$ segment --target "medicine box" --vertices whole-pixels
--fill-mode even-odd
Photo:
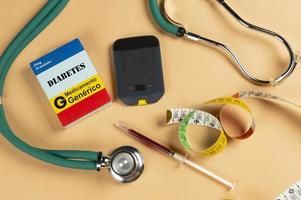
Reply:
[[[66,127],[76,122],[106,106],[111,103],[111,99],[102,80],[96,71],[94,66],[78,38],[68,43],[49,53],[34,61],[30,65],[32,70],[36,76],[46,95],[52,107],[63,127]]]

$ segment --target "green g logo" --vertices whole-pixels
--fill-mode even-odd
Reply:
[[[60,109],[64,108],[67,104],[67,100],[63,97],[62,96],[58,96],[54,101],[54,104],[56,108]]]

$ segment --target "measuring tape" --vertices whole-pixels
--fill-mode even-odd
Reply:
[[[207,102],[201,105],[201,107],[214,104],[218,105],[222,105],[222,109],[224,105],[233,105],[238,107],[249,113],[251,117],[251,124],[249,128],[238,136],[228,133],[224,130],[222,121],[213,115],[207,112],[203,111],[199,109],[181,108],[169,109],[167,110],[166,121],[168,125],[176,124],[180,124],[178,132],[178,138],[181,144],[187,152],[193,152],[202,155],[208,156],[213,155],[220,152],[224,149],[227,144],[228,138],[241,139],[245,139],[249,137],[254,133],[255,129],[255,119],[253,115],[251,110],[244,101],[240,100],[243,98],[259,98],[267,100],[273,100],[282,102],[287,103],[300,108],[300,106],[290,101],[285,99],[265,92],[259,91],[250,90],[246,91],[239,92],[231,97],[223,97],[214,99]],[[187,138],[187,131],[188,125],[196,125],[203,126],[215,129],[220,131],[219,137],[213,145],[208,148],[204,150],[197,150],[192,148]]]
[[[301,200],[301,180],[299,180],[299,181],[292,185],[278,196],[273,200]]]

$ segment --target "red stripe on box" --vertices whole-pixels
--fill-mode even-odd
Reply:
[[[101,107],[107,103],[111,101],[111,99],[106,90],[107,89],[102,89],[102,90],[81,101],[61,112],[57,114],[58,117],[60,121],[63,126],[66,126],[75,121],[83,117],[93,111]]]

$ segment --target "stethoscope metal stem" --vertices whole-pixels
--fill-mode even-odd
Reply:
[[[234,61],[242,75],[248,80],[255,84],[264,86],[268,85],[272,85],[273,86],[277,85],[291,74],[293,71],[298,62],[297,63],[298,58],[293,55],[292,55],[290,63],[288,69],[280,76],[275,79],[267,80],[262,80],[255,77],[251,74],[246,69],[235,53],[231,48],[224,44],[207,38],[201,36],[190,32],[187,32],[183,35],[188,39],[197,42],[199,42],[211,45],[221,49],[227,52],[228,54]]]
[[[236,54],[231,48],[224,44],[208,38],[203,37],[197,34],[186,31],[185,27],[180,23],[174,20],[170,17],[166,11],[165,4],[166,1],[164,0],[164,4],[163,8],[165,17],[167,21],[177,27],[178,27],[177,36],[183,36],[188,39],[198,42],[204,43],[219,48],[226,52],[232,59],[238,68],[239,71],[246,79],[255,84],[263,86],[275,86],[279,84],[284,80],[290,76],[294,70],[299,60],[299,55],[295,54],[293,50],[287,41],[279,34],[261,27],[252,24],[243,19],[223,0],[217,0],[217,2],[231,14],[239,23],[248,28],[272,36],[282,43],[286,48],[290,57],[288,65],[285,71],[277,77],[269,80],[265,80],[259,79],[252,75],[242,63]],[[166,25],[163,24],[162,27],[168,31],[173,32],[173,30],[169,30]],[[157,16],[157,21],[161,22],[162,18]]]
[[[291,75],[291,74],[294,70],[297,64],[298,64],[299,56],[294,54],[294,52],[289,44],[286,40],[286,39],[277,33],[258,26],[252,24],[241,18],[225,1],[226,0],[217,0],[239,23],[246,27],[269,35],[274,37],[281,42],[282,42],[288,51],[290,58],[290,60],[287,68],[284,73],[277,77],[277,78],[269,80],[269,81],[265,80],[261,80],[256,78],[249,73],[240,61],[234,52],[234,51],[225,45],[219,45],[220,43],[216,43],[214,44],[222,48],[229,53],[236,63],[245,77],[252,82],[259,85],[272,85],[274,86],[279,84],[280,83],[289,76]]]

